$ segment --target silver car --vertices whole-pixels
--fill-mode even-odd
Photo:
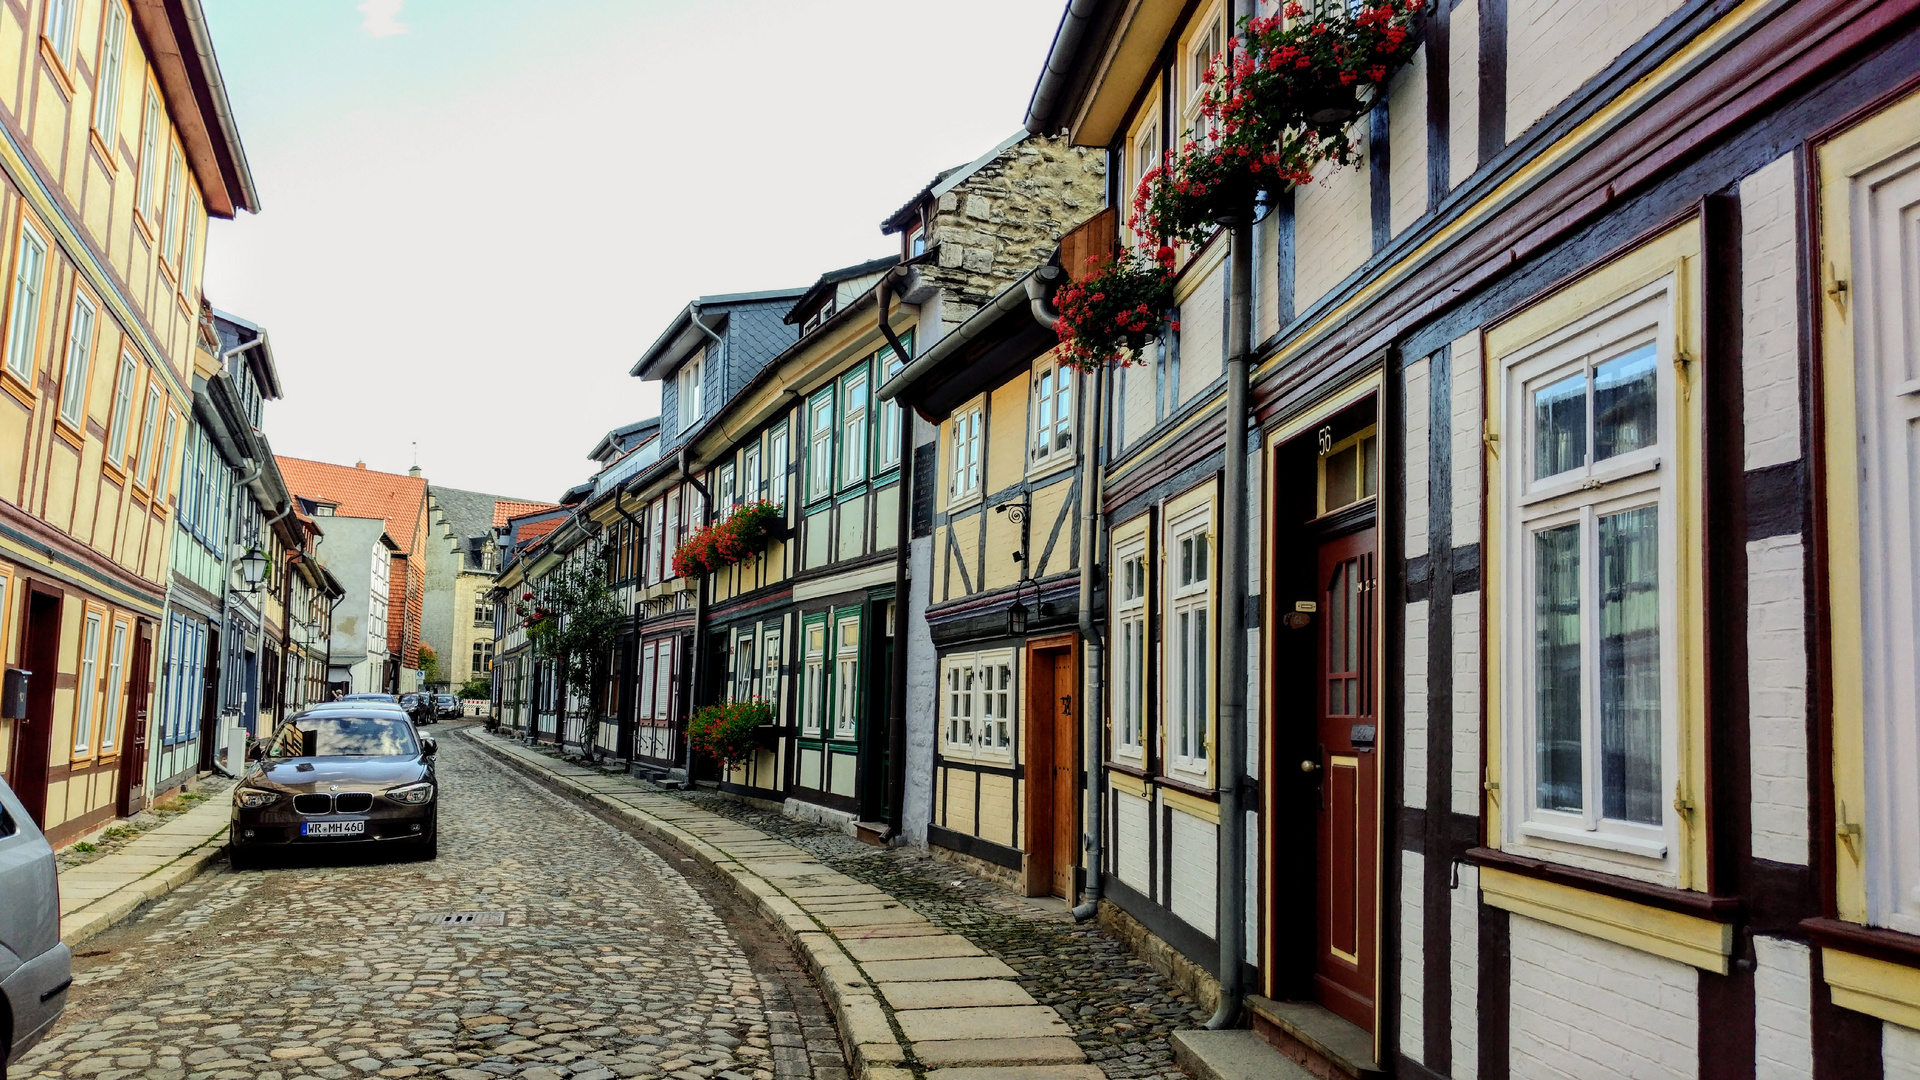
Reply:
[[[52,850],[10,788],[0,780],[0,1076],[46,1034],[65,1007],[71,980],[71,951],[61,940],[57,868]]]

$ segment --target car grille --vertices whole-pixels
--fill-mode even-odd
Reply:
[[[340,813],[363,813],[369,810],[372,804],[372,795],[364,792],[348,792],[335,795],[335,810]]]
[[[294,807],[297,812],[306,815],[322,815],[330,813],[333,807],[333,796],[322,793],[306,793],[296,795],[294,799]]]

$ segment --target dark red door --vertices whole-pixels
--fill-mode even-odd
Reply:
[[[13,722],[17,733],[12,758],[12,788],[35,822],[44,832],[55,693],[59,672],[59,640],[63,595],[35,584],[29,587],[23,618],[24,637],[20,654],[23,667],[29,672],[26,719]]]
[[[144,808],[146,799],[145,776],[148,753],[148,706],[152,651],[152,624],[140,619],[137,625],[133,654],[125,697],[127,712],[126,720],[127,748],[122,755],[115,815],[126,817]]]
[[[1317,931],[1314,997],[1330,1010],[1370,1032],[1374,1026],[1378,836],[1377,710],[1375,705],[1376,577],[1375,531],[1370,528],[1323,544],[1319,552],[1318,753],[1321,793],[1318,833]]]

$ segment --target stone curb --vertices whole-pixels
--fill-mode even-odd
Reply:
[[[498,738],[470,729],[464,732],[469,742],[501,762],[561,793],[573,798],[616,827],[633,827],[677,847],[720,875],[738,895],[776,929],[801,958],[821,988],[825,1000],[834,1015],[852,1076],[869,1080],[908,1080],[916,1074],[907,1064],[908,1052],[873,986],[867,982],[859,967],[840,947],[836,939],[768,881],[746,869],[718,849],[668,822],[545,768],[505,745],[492,745]]]
[[[214,841],[210,840],[170,863],[71,914],[62,917],[62,941],[72,949],[127,920],[148,902],[168,894],[196,877],[227,850],[225,840]]]

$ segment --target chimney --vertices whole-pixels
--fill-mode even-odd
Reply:
[[[409,473],[409,477],[420,477],[422,474],[422,470],[418,465],[410,466]]]
[[[368,465],[363,461],[356,461],[355,468],[359,470],[366,470]]]

